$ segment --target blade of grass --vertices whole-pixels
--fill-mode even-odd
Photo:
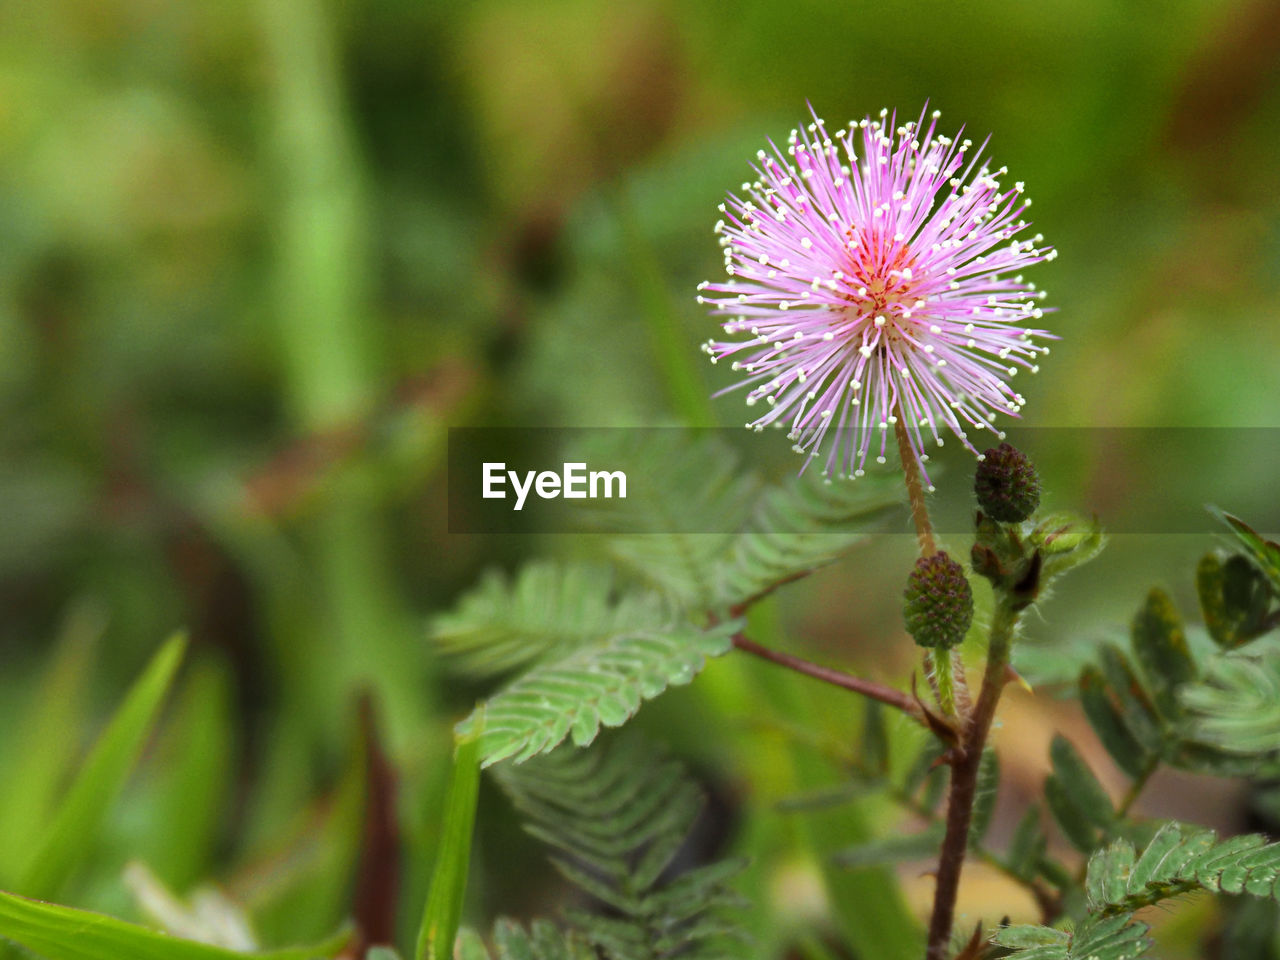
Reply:
[[[266,68],[267,147],[271,152],[274,202],[271,208],[276,325],[284,374],[283,392],[301,432],[314,434],[351,429],[378,404],[382,325],[371,321],[369,264],[370,204],[364,171],[343,93],[346,82],[333,10],[319,0],[261,0],[256,4]],[[317,638],[300,646],[280,644],[284,674],[295,685],[310,684],[297,695],[305,703],[343,702],[350,692],[372,680],[386,713],[388,738],[393,748],[411,749],[432,717],[434,694],[423,658],[416,656],[415,632],[409,611],[396,595],[390,557],[389,535],[378,498],[383,466],[355,454],[325,476],[324,495],[309,523],[306,556],[309,578],[319,585],[322,600],[326,670],[312,671],[306,661],[315,659]]]
[[[256,862],[247,865],[233,887],[239,900],[252,906],[256,929],[267,943],[320,937],[350,913],[351,888],[357,873],[366,805],[366,752],[363,738],[352,732],[342,775],[328,795],[310,811],[295,819],[289,830],[286,842],[271,853],[266,863]]]
[[[156,822],[163,828],[148,832],[133,855],[144,862],[174,889],[185,890],[206,875],[223,827],[232,783],[235,734],[234,709],[228,676],[221,666],[206,662],[194,665],[175,697],[175,704],[153,761],[146,766]],[[182,842],[174,844],[173,837],[182,837]]]
[[[346,933],[333,936],[323,943],[305,947],[247,954],[172,937],[104,915],[36,901],[0,892],[0,936],[13,941],[51,960],[233,960],[250,957],[266,960],[311,960],[333,957],[345,948],[349,938]]]
[[[452,778],[446,801],[444,826],[441,843],[417,941],[416,960],[451,960],[460,919],[469,867],[479,783],[479,730],[457,744]]]
[[[0,844],[0,886],[11,885],[20,869],[31,860],[61,789],[76,759],[77,741],[75,734],[83,717],[85,693],[94,661],[94,650],[105,626],[105,618],[98,609],[79,603],[70,610],[53,659],[9,735],[22,731],[10,763],[5,791],[0,792],[0,823],[7,834],[4,844]]]
[[[186,637],[175,634],[158,652],[137,681],[97,742],[66,794],[31,858],[18,874],[17,889],[27,895],[43,899],[54,896],[96,841],[102,824],[112,803],[122,790],[150,734],[185,650]]]

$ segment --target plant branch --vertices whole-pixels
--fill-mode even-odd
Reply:
[[[915,454],[911,447],[900,407],[894,407],[894,428],[908,492],[913,521],[916,529],[921,555],[925,557],[933,556],[938,550],[925,499],[925,492],[921,478],[920,467]]]
[[[1001,598],[992,623],[987,662],[981,691],[964,736],[964,752],[953,764],[946,818],[946,829],[938,867],[934,905],[930,923],[926,960],[946,960],[953,923],[960,876],[969,843],[969,834],[981,758],[1003,689],[1009,678],[1006,668],[1018,615],[1008,600]]]
[[[866,696],[902,711],[918,721],[923,721],[921,709],[910,695],[887,686],[811,662],[799,657],[760,645],[739,633],[733,637],[733,645],[738,649],[805,675]]]

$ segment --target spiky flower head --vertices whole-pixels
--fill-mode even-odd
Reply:
[[[745,339],[712,340],[703,347],[714,362],[728,357],[747,377],[732,388],[747,387],[747,405],[764,402],[770,408],[747,427],[783,426],[807,464],[825,450],[823,473],[861,476],[871,454],[883,464],[889,434],[901,417],[915,458],[927,462],[926,439],[941,445],[948,430],[976,455],[969,429],[999,431],[993,421],[998,413],[1017,415],[1025,400],[1008,382],[1021,369],[1037,372],[1036,359],[1049,350],[1034,339],[1050,335],[1034,326],[1042,317],[1041,293],[1017,271],[1055,256],[1039,235],[1023,240],[1025,200],[1022,182],[1001,186],[1007,168],[992,169],[970,141],[937,133],[937,113],[900,125],[883,110],[879,117],[852,123],[833,138],[820,118],[791,134],[786,149],[759,150],[755,181],[742,184],[743,197],[730,195],[715,229],[725,250],[726,281],[700,284],[699,302],[710,303],[726,334]]]
[[[971,587],[960,564],[942,550],[930,556],[918,559],[909,577],[904,594],[904,617],[907,630],[918,645],[930,648],[952,648],[963,640],[972,622],[974,609]]]
[[[975,474],[975,496],[981,510],[996,521],[1003,523],[1018,523],[1030,517],[1040,504],[1040,484],[1038,474],[1032,462],[1018,449],[1006,442],[983,452]]]

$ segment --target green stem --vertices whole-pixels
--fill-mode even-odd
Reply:
[[[938,648],[932,652],[934,663],[934,669],[939,697],[939,705],[945,714],[949,716],[954,716],[956,711],[954,677],[953,673],[952,652],[950,648]]]

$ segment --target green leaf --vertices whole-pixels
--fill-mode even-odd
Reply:
[[[1029,925],[1015,925],[1002,928],[996,932],[991,942],[1004,947],[1019,949],[1042,946],[1061,946],[1065,948],[1070,939],[1069,934],[1048,927]]]
[[[644,701],[655,698],[671,686],[689,683],[703,668],[707,658],[722,655],[732,647],[732,636],[741,626],[735,620],[703,630],[687,625],[674,625],[662,631],[626,632],[577,650],[560,659],[543,661],[497,694],[457,727],[460,736],[478,734],[484,767],[511,757],[518,763],[551,750],[569,737],[577,747],[592,743],[602,726],[619,727],[632,717]],[[483,710],[484,730],[479,734],[475,723]]]
[[[1238,540],[1246,549],[1249,556],[1270,582],[1274,590],[1280,591],[1280,544],[1267,539],[1241,520],[1215,508],[1210,508],[1212,512],[1232,530]]]
[[[1110,828],[1115,819],[1115,811],[1108,796],[1090,769],[1069,741],[1060,734],[1054,737],[1050,752],[1054,778],[1060,783],[1065,797],[1086,820],[1104,830]]]
[[[884,707],[881,703],[867,698],[864,713],[864,721],[861,740],[863,766],[868,770],[882,776],[888,775],[890,749]]]
[[[1046,853],[1047,841],[1040,822],[1040,807],[1033,805],[1028,808],[1019,822],[1010,841],[1006,862],[1010,869],[1020,878],[1029,881],[1038,875],[1040,862]]]
[[[63,799],[28,863],[20,872],[16,888],[29,896],[47,898],[55,894],[95,842],[110,805],[121,792],[136,761],[147,741],[185,649],[186,639],[176,635],[162,647],[137,681],[97,742]]]
[[[140,846],[130,852],[133,858],[143,861],[172,887],[185,890],[206,875],[221,837],[232,786],[233,750],[235,722],[230,683],[225,671],[209,663],[194,664],[176,697],[169,722],[146,772],[158,819],[167,828],[144,838]],[[180,844],[171,842],[175,836],[184,838]]]
[[[1146,847],[1132,869],[1128,884],[1129,890],[1144,890],[1149,884],[1157,885],[1175,877],[1178,867],[1170,863],[1169,859],[1173,852],[1182,846],[1184,839],[1180,825],[1175,822],[1168,822],[1159,828]]]
[[[1196,571],[1196,585],[1203,618],[1207,629],[1214,641],[1227,649],[1236,644],[1235,625],[1227,609],[1223,594],[1225,578],[1222,559],[1217,553],[1211,552],[1205,554],[1198,563]]]
[[[1223,597],[1229,618],[1235,625],[1236,643],[1243,643],[1266,631],[1267,614],[1274,596],[1273,587],[1264,575],[1243,556],[1235,555],[1228,558],[1223,569]]]
[[[1273,596],[1273,588],[1264,574],[1244,556],[1234,555],[1224,560],[1216,553],[1208,553],[1201,559],[1196,572],[1197,589],[1205,623],[1210,635],[1221,648],[1230,649],[1252,640],[1267,629],[1266,618]]]
[[[1069,796],[1063,783],[1055,774],[1045,779],[1044,787],[1045,797],[1050,811],[1068,841],[1080,851],[1087,853],[1095,849],[1098,841],[1098,830],[1092,822],[1079,808]]]
[[[1253,656],[1237,653],[1211,658],[1206,665],[1206,675],[1202,681],[1179,688],[1179,699],[1187,714],[1187,737],[1209,745],[1219,751],[1239,756],[1258,757],[1280,754],[1280,661],[1274,653],[1267,656]]]
[[[607,916],[574,910],[569,916],[581,934],[613,960],[650,960],[676,954],[691,958],[721,957],[737,935],[737,926],[727,921],[723,909],[738,903],[726,883],[744,866],[740,861],[724,861],[670,875],[673,860],[684,845],[702,806],[702,793],[686,775],[682,766],[640,737],[624,737],[581,752],[565,748],[522,765],[504,764],[495,769],[496,778],[526,820],[526,829],[553,850],[553,861],[561,873],[610,911]]]
[[[82,722],[86,689],[91,678],[95,650],[105,626],[105,618],[88,605],[79,604],[72,607],[48,668],[31,691],[29,703],[12,721],[12,730],[22,731],[15,744],[15,753],[10,757],[4,790],[0,792],[0,822],[5,828],[5,842],[0,845],[0,886],[15,886],[16,874],[32,857],[76,757],[78,746],[76,733]]]
[[[1132,643],[1134,652],[1152,689],[1155,700],[1165,717],[1179,717],[1182,711],[1177,698],[1177,690],[1183,684],[1195,679],[1197,670],[1188,646],[1181,619],[1171,598],[1163,590],[1153,589],[1132,624]]]
[[[1075,568],[1090,562],[1098,556],[1106,545],[1106,538],[1096,517],[1087,521],[1068,513],[1059,513],[1025,523],[1027,542],[1041,554],[1040,582],[1046,584]]]
[[[1120,840],[1091,857],[1085,885],[1087,897],[1091,904],[1112,903],[1125,898],[1137,855],[1132,845],[1126,840]]]
[[[416,960],[452,960],[468,875],[479,783],[479,740],[474,737],[460,739],[456,748],[452,778],[445,803],[445,816],[431,885],[417,939]]]
[[[0,937],[13,941],[51,960],[231,960],[248,957],[264,960],[311,960],[334,957],[344,949],[350,938],[345,933],[313,946],[247,954],[171,937],[103,915],[27,899],[0,892]]]
[[[1146,753],[1160,755],[1164,752],[1166,745],[1165,721],[1157,711],[1153,700],[1127,656],[1118,649],[1110,645],[1104,645],[1100,651],[1100,666],[1117,704],[1124,724]]]
[[[856,868],[884,865],[937,857],[944,834],[943,824],[933,824],[921,833],[906,835],[890,835],[839,851],[832,856],[833,862],[843,867]]]
[[[1099,739],[1120,768],[1133,779],[1142,776],[1156,760],[1156,755],[1148,752],[1131,731],[1110,693],[1106,680],[1101,670],[1093,666],[1088,666],[1081,672],[1079,683],[1081,702],[1086,715]]]

